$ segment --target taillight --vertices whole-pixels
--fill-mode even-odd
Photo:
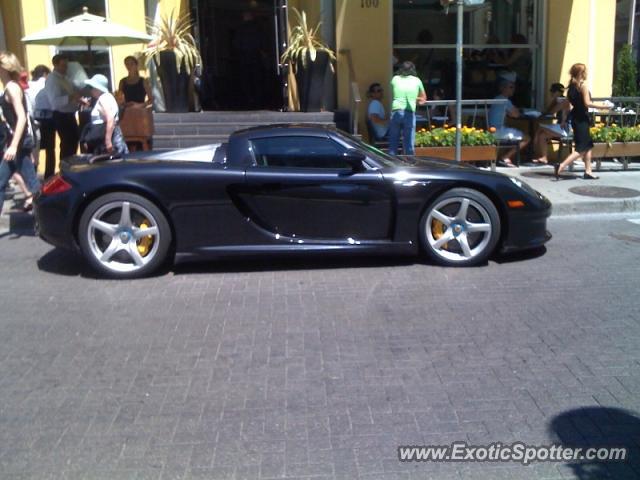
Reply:
[[[72,188],[71,184],[66,181],[59,175],[55,175],[46,181],[42,187],[41,192],[42,195],[50,195],[62,193],[71,189]]]

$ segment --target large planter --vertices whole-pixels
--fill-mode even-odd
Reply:
[[[156,64],[156,68],[162,84],[166,112],[173,113],[189,112],[188,90],[189,80],[189,76],[186,72],[183,63],[180,73],[178,73],[175,53],[172,51],[162,51],[160,54],[160,65]]]
[[[300,102],[300,110],[304,112],[313,112],[320,111],[323,105],[324,89],[324,82],[327,69],[329,65],[329,55],[325,52],[318,51],[316,54],[316,60],[313,62],[307,52],[306,67],[303,67],[302,61],[298,62],[296,74],[296,80]]]
[[[597,158],[623,157],[632,156],[640,156],[640,142],[629,142],[627,143],[619,142],[609,144],[603,143],[595,143],[592,152],[592,157]]]
[[[461,161],[473,162],[474,161],[495,161],[497,156],[497,147],[494,145],[483,145],[479,146],[461,146]],[[455,147],[415,147],[415,156],[422,156],[431,157],[449,160],[455,160]]]

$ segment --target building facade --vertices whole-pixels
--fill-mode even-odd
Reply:
[[[360,117],[364,114],[366,89],[372,82],[389,83],[395,61],[413,60],[428,91],[442,87],[446,96],[452,97],[454,92],[456,23],[455,6],[445,11],[439,0],[0,0],[0,47],[16,52],[29,70],[39,63],[49,65],[51,56],[59,50],[52,47],[22,45],[21,38],[79,13],[85,5],[91,13],[106,16],[113,21],[141,31],[145,30],[145,20],[174,12],[190,15],[194,23],[194,33],[203,57],[204,107],[210,110],[277,110],[288,107],[287,88],[289,81],[286,69],[278,60],[286,45],[287,24],[292,22],[292,7],[306,12],[312,26],[322,21],[320,29],[323,40],[337,51],[336,75],[328,76],[325,109],[350,109],[355,87],[362,98]],[[567,83],[569,66],[577,62],[587,63],[590,73],[589,83],[593,96],[610,96],[613,73],[617,22],[619,31],[621,12],[629,10],[629,0],[486,0],[482,4],[465,7],[464,23],[464,97],[469,98],[489,98],[495,95],[495,79],[503,70],[517,72],[518,103],[525,107],[542,107],[550,83]],[[123,58],[142,49],[142,44],[101,49],[94,59],[94,71],[106,72],[114,86],[125,73]],[[60,48],[83,62],[82,49]]]

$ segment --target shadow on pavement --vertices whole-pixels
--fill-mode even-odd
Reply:
[[[270,271],[326,270],[335,269],[397,267],[420,265],[438,268],[444,268],[419,256],[396,256],[362,255],[347,256],[343,254],[302,254],[302,253],[268,257],[253,255],[226,257],[218,259],[184,259],[172,265],[164,266],[150,276],[155,277],[162,276],[172,272],[176,275],[191,274],[267,272]],[[96,273],[80,254],[55,247],[38,260],[38,267],[41,271],[66,276],[79,276],[96,279],[107,278]],[[497,263],[505,263],[530,260],[542,255],[547,250],[543,248],[523,253],[504,255],[494,258]],[[485,268],[489,262],[485,262],[471,268]]]
[[[37,263],[39,269],[46,272],[66,276],[80,276],[90,278],[99,278],[91,269],[82,256],[73,252],[59,248],[53,248],[39,259]]]
[[[569,461],[567,464],[574,474],[576,479],[583,480],[601,480],[606,479],[619,480],[640,478],[640,446],[637,442],[640,437],[640,417],[634,412],[616,408],[600,407],[586,407],[568,411],[554,417],[550,424],[549,429],[556,442],[565,447],[581,447],[585,451],[590,448],[611,448],[624,447],[628,449],[627,457],[624,461],[600,460]]]
[[[512,263],[517,262],[521,262],[538,258],[546,254],[547,250],[548,249],[544,246],[532,249],[519,252],[498,254],[494,256],[494,261],[499,264]]]
[[[335,269],[348,268],[374,268],[412,265],[416,263],[421,263],[419,258],[408,256],[360,256],[350,257],[343,255],[333,255],[329,256],[321,255],[313,256],[293,255],[289,256],[274,256],[269,258],[253,256],[243,257],[227,258],[216,260],[186,261],[178,263],[172,268],[175,275],[195,273],[239,273],[273,271],[296,270]]]

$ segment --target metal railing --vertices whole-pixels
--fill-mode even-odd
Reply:
[[[486,128],[489,124],[489,111],[491,106],[504,104],[508,103],[506,99],[467,99],[461,100],[462,112],[462,117],[472,121],[465,121],[463,125]],[[440,120],[441,118],[452,119],[451,113],[455,114],[455,110],[456,104],[455,100],[429,100],[422,105],[419,105],[416,111],[417,115],[423,114],[427,121],[427,125],[430,126],[434,124],[433,120]],[[433,109],[437,107],[445,107],[443,115],[433,115]],[[479,118],[483,118],[484,124],[479,126],[477,122]]]
[[[351,52],[349,49],[342,49],[338,52],[346,57],[348,67],[349,83],[349,109],[351,124],[351,133],[358,136],[358,128],[359,106],[361,99],[358,85],[352,59]]]

